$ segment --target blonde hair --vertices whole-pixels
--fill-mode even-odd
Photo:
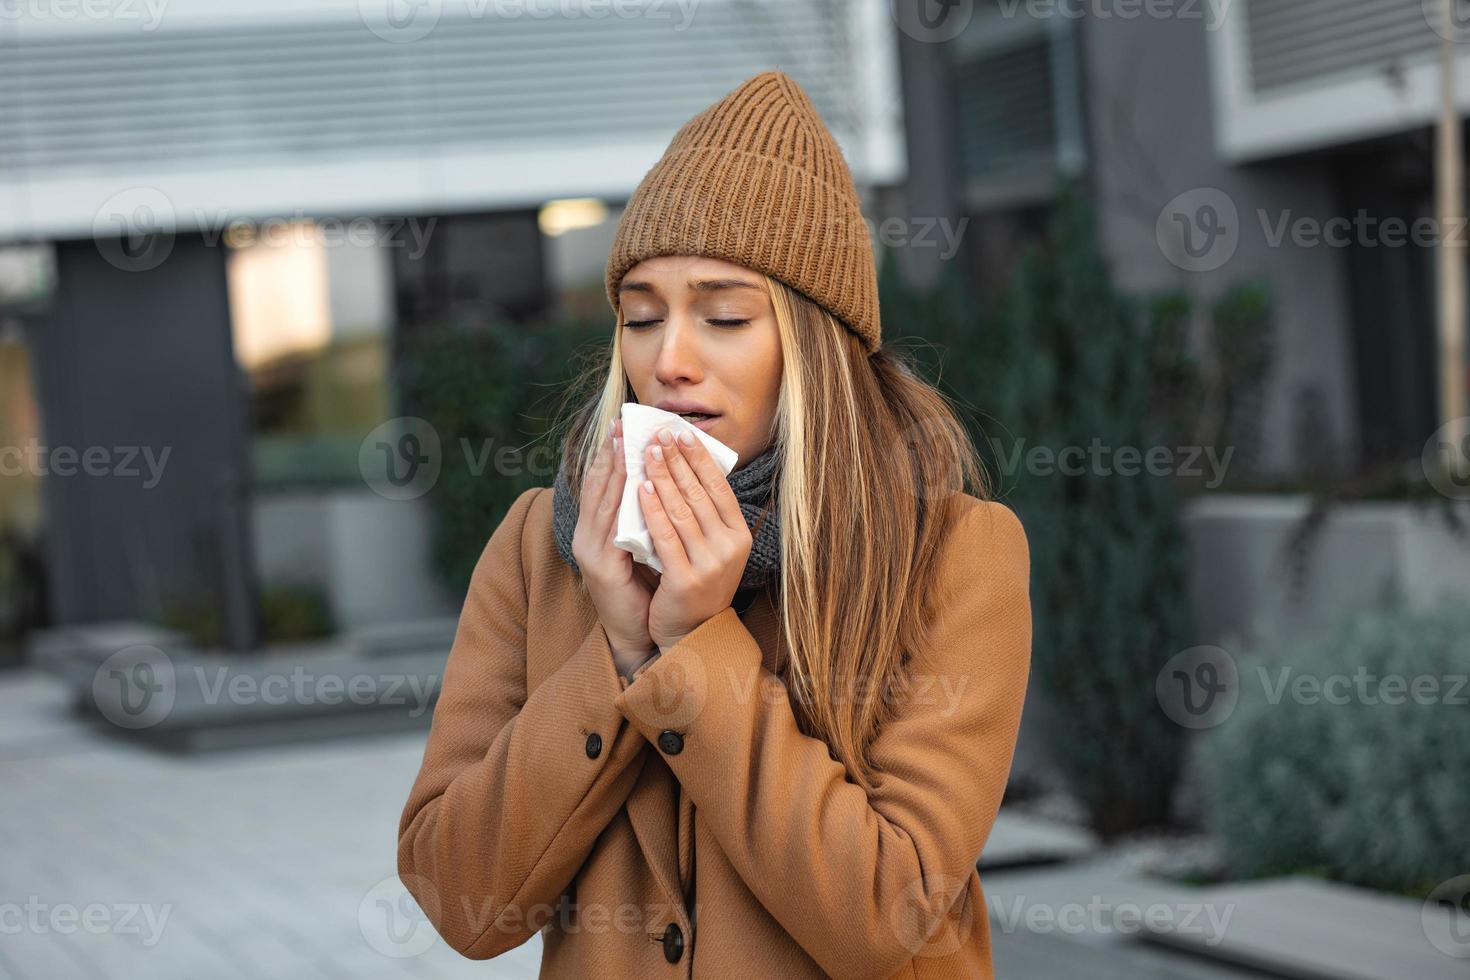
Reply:
[[[919,377],[908,357],[883,346],[869,354],[863,341],[822,306],[776,279],[765,276],[781,341],[784,363],[773,437],[781,447],[782,467],[776,481],[781,543],[778,607],[786,657],[783,670],[800,730],[827,743],[831,754],[859,784],[871,785],[874,769],[867,750],[904,692],[909,654],[928,645],[927,599],[932,593],[940,545],[958,493],[988,497],[988,484],[977,452],[945,395]],[[600,392],[582,401],[568,427],[563,451],[569,485],[578,495],[583,474],[631,393],[621,362],[621,312],[612,343],[571,391],[602,378]]]

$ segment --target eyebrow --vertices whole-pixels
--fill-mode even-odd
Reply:
[[[719,279],[691,280],[686,284],[692,291],[706,292],[734,288],[760,289],[757,284],[743,279],[735,278],[723,278]],[[632,281],[624,280],[619,287],[619,293],[636,291],[641,292],[656,293],[657,291],[653,284],[645,281]]]

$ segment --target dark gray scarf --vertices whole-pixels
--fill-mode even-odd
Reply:
[[[752,532],[753,542],[739,587],[741,591],[766,585],[777,577],[780,555],[780,529],[778,499],[774,492],[779,466],[779,449],[774,443],[767,450],[729,474],[727,480],[736,495],[748,526]],[[553,529],[558,549],[564,561],[573,568],[577,568],[572,552],[572,542],[578,515],[578,507],[571,494],[563,455],[553,486]],[[760,519],[768,503],[770,508],[764,519]]]

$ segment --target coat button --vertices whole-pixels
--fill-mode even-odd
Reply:
[[[665,959],[670,963],[676,963],[681,957],[684,947],[684,941],[681,930],[677,923],[671,923],[667,928],[662,938]]]
[[[592,733],[587,738],[585,748],[587,756],[594,759],[598,757],[602,748],[602,738],[600,734],[596,733]]]
[[[658,737],[659,747],[667,754],[671,755],[681,753],[683,746],[683,738],[678,732],[671,730],[663,730]]]

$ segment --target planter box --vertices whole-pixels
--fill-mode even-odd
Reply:
[[[74,710],[113,732],[174,749],[199,750],[428,727],[453,635],[453,617],[378,629],[326,641],[275,645],[253,652],[199,651],[177,634],[127,621],[44,630],[33,637],[28,656],[33,664],[64,679],[71,692]]]
[[[450,596],[438,582],[430,560],[431,515],[426,499],[399,501],[386,499],[365,488],[331,488],[257,494],[254,500],[255,549],[261,582],[289,582],[316,585],[326,594],[334,620],[341,630],[347,631],[459,614],[462,597]]]
[[[1308,496],[1212,494],[1195,499],[1186,507],[1185,526],[1189,542],[1191,599],[1200,642],[1227,646],[1265,636],[1290,635],[1325,624],[1372,600],[1385,589],[1397,586],[1413,606],[1424,606],[1443,594],[1470,600],[1470,535],[1457,538],[1436,507],[1384,501],[1349,503],[1336,506],[1317,530],[1306,556],[1300,592],[1293,587],[1290,548],[1294,533],[1310,509]],[[1470,527],[1470,503],[1455,503],[1466,523]]]
[[[131,619],[104,622],[69,625],[34,631],[28,639],[26,659],[29,663],[61,678],[78,693],[90,687],[101,665],[116,652],[135,646],[151,647],[172,655],[188,646],[188,639],[181,633]]]

